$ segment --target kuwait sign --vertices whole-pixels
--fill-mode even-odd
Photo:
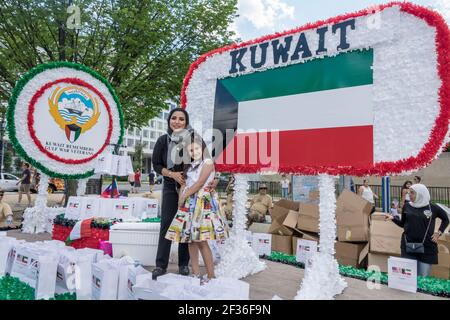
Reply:
[[[97,157],[105,151],[110,144],[120,143],[123,133],[123,117],[118,98],[113,89],[107,81],[95,72],[84,66],[65,62],[58,62],[40,65],[28,72],[17,84],[11,97],[8,109],[8,124],[9,136],[17,152],[23,158],[41,171],[51,176],[71,179],[87,177],[93,174],[93,170]]]
[[[196,129],[200,126],[206,141],[210,144],[219,171],[250,173],[264,170],[303,174],[316,174],[320,173],[361,175],[372,174],[392,174],[418,169],[427,165],[440,153],[449,141],[450,87],[450,34],[446,23],[439,14],[423,7],[404,2],[389,4],[334,18],[239,44],[235,44],[206,53],[193,63],[185,79],[182,91],[182,104],[190,114],[191,121]]]

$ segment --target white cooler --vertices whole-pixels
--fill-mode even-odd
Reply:
[[[159,235],[160,223],[128,223],[117,223],[112,226],[111,225],[109,242],[112,242],[113,254],[113,258],[119,258],[126,255],[131,257],[136,260],[139,260],[140,263],[145,266],[155,266]]]

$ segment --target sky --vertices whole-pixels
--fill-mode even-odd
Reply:
[[[238,0],[238,16],[231,27],[243,41],[248,40],[276,32],[282,31],[306,24],[307,23],[325,19],[346,13],[356,11],[376,5],[391,2],[393,2],[388,0]],[[410,2],[439,9],[446,17],[450,23],[450,0],[411,0]]]

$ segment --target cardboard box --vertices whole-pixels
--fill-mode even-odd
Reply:
[[[269,231],[271,224],[267,223],[252,223],[248,229],[248,231],[250,231],[253,233],[270,233],[267,231]]]
[[[293,255],[296,255],[297,243],[298,239],[312,240],[313,241],[319,242],[319,236],[315,234],[311,234],[303,232],[301,232],[300,235],[300,237],[294,236],[292,237],[292,241]]]
[[[372,204],[361,197],[350,191],[344,189],[337,201],[336,215],[338,240],[342,242],[364,242],[369,240],[369,216],[372,209]]]
[[[383,215],[379,213],[374,213],[371,218],[370,231],[370,252],[377,253],[397,255],[401,254],[400,246],[403,229],[399,227],[391,221],[386,221]]]
[[[320,192],[317,190],[313,190],[315,191],[310,191],[309,194],[309,200],[315,201],[320,200]]]
[[[292,236],[284,236],[280,235],[272,234],[272,251],[282,252],[291,255],[292,253]]]
[[[438,264],[436,265],[432,265],[432,267],[430,275],[434,277],[445,279],[450,279],[450,253],[439,253],[438,256]]]
[[[293,230],[283,225],[283,223],[287,216],[290,210],[297,211],[299,207],[299,203],[291,201],[284,199],[282,199],[275,204],[271,214],[272,222],[269,229],[268,233],[282,235],[286,236],[290,236],[293,234]]]
[[[340,265],[352,266],[356,268],[362,267],[363,260],[367,257],[369,250],[368,245],[363,243],[355,243],[339,242],[335,242],[335,250],[336,252],[335,256],[337,260]]]
[[[387,273],[388,271],[388,260],[390,256],[399,256],[397,255],[390,255],[374,253],[369,253],[368,256],[368,268],[372,267],[370,266],[375,266],[379,267],[380,271],[383,272]]]
[[[306,231],[317,233],[319,232],[319,206],[315,204],[300,203],[299,208],[299,213],[297,225],[297,228],[301,230]]]

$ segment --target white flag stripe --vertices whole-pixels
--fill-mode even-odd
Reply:
[[[278,130],[282,131],[314,129],[373,125],[374,120],[372,98],[372,85],[359,86],[294,95],[240,102],[238,112],[238,132],[245,129],[245,132],[273,130]]]

